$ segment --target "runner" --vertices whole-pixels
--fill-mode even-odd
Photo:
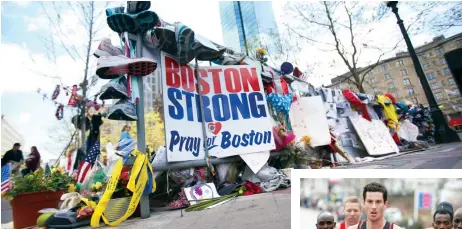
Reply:
[[[319,229],[334,229],[336,225],[334,216],[332,213],[328,212],[322,212],[322,213],[318,215],[317,220],[316,228]]]
[[[351,226],[347,229],[402,229],[402,228],[392,223],[385,221],[384,216],[384,212],[388,205],[387,196],[387,192],[386,188],[382,185],[376,182],[372,182],[364,187],[363,192],[364,206],[366,213],[367,217],[367,221],[360,221],[358,225]]]
[[[445,209],[439,209],[434,213],[433,218],[433,222],[432,224],[434,229],[452,229],[453,227],[452,223],[453,219],[453,216],[449,210]]]
[[[460,209],[457,209],[454,215],[454,219],[453,224],[454,229],[462,229],[462,208],[458,208]]]
[[[355,196],[351,196],[346,199],[344,203],[344,210],[343,208],[345,219],[342,223],[338,224],[337,229],[346,229],[351,226],[356,225],[359,223],[360,217],[362,214],[362,206],[361,202],[359,198]]]

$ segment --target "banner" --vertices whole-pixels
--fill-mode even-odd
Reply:
[[[205,152],[203,146],[205,141],[210,156],[223,157],[275,149],[266,98],[259,71],[255,67],[247,65],[199,67],[202,100],[204,108],[203,112],[206,125],[207,139],[203,139],[202,122],[198,91],[196,81],[196,72],[193,67],[186,65],[180,65],[177,61],[163,52],[161,56],[162,79],[167,157],[168,161],[204,160]]]

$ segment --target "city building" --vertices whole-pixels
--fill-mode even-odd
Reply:
[[[363,86],[366,94],[382,94],[389,93],[399,100],[408,101],[414,104],[421,104],[428,107],[428,102],[419,79],[415,71],[412,60],[408,52],[398,52],[395,57],[390,58],[383,60],[377,65],[372,65],[357,69],[361,76],[366,73]],[[462,48],[462,32],[446,39],[443,35],[433,38],[432,42],[427,43],[415,49],[425,74],[436,100],[442,108],[443,113],[450,118],[462,116],[462,98],[444,57],[445,53],[458,48]],[[346,79],[352,76],[349,72],[331,79],[332,84],[326,87],[341,89],[350,89],[354,91],[358,91],[355,85]],[[370,71],[371,67],[375,67]]]
[[[20,143],[21,145],[25,145],[25,141],[22,135],[18,132],[16,128],[11,125],[7,120],[4,115],[1,115],[1,152],[2,156],[9,150],[13,147],[14,143]]]
[[[221,20],[224,42],[225,46],[229,47],[236,51],[240,50],[242,53],[246,53],[246,40],[249,47],[253,46],[257,47],[261,45],[268,45],[268,49],[269,53],[276,49],[274,45],[281,45],[280,42],[279,32],[274,15],[271,1],[260,1],[256,2],[252,1],[222,1],[219,3]]]
[[[161,101],[162,97],[162,90],[161,73],[160,68],[157,68],[151,75],[147,76],[146,77],[147,84],[145,84],[144,93],[144,97],[145,111],[147,111],[153,109],[156,105],[156,100],[160,99]]]

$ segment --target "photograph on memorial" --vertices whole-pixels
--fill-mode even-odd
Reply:
[[[324,178],[320,179],[300,178],[299,216],[300,228],[307,229],[321,229],[385,228],[428,229],[433,228],[443,229],[462,228],[462,178],[429,178],[425,179],[407,178]]]

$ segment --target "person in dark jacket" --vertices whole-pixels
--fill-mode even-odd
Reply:
[[[20,169],[19,171],[21,165],[24,163],[24,159],[22,151],[20,150],[21,144],[19,143],[15,143],[12,149],[6,152],[2,158],[1,161],[1,165],[2,167],[8,163],[12,163],[12,167],[11,168],[14,173],[19,174]]]
[[[31,152],[28,156],[26,160],[26,168],[22,170],[22,172],[23,176],[36,171],[40,166],[41,155],[40,154],[36,146],[32,146],[31,148]]]

